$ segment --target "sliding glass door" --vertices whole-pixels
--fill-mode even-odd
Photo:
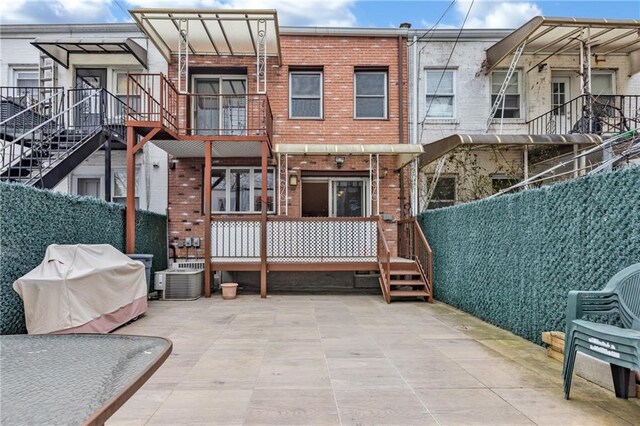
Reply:
[[[193,80],[192,113],[192,134],[201,135],[246,135],[246,78],[242,77],[222,76],[195,76]]]

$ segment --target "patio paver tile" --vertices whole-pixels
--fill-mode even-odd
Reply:
[[[261,425],[302,425],[306,424],[327,425],[339,425],[340,421],[332,389],[256,389],[253,393],[246,418],[244,424]]]

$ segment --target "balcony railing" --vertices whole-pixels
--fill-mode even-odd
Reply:
[[[578,133],[601,134],[606,135],[628,131],[638,127],[640,123],[640,95],[603,95],[599,96],[581,95],[527,122],[529,134],[567,134]]]
[[[269,218],[267,222],[267,261],[275,263],[376,262],[378,254],[377,241],[377,218],[283,218]],[[214,218],[211,226],[212,250],[211,255],[215,262],[260,262],[261,221],[256,218]]]
[[[179,93],[171,81],[163,74],[129,74],[127,86],[127,104],[137,111],[128,115],[131,120],[158,123],[179,135],[192,136],[266,136],[271,137],[273,130],[273,118],[267,94],[223,94]]]

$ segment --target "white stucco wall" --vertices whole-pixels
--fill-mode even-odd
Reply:
[[[37,69],[39,62],[39,50],[30,43],[36,39],[52,39],[65,38],[98,39],[130,37],[147,50],[148,71],[133,56],[126,54],[71,54],[68,70],[58,64],[58,77],[57,86],[69,89],[75,87],[75,73],[78,68],[105,68],[107,72],[107,90],[115,94],[117,72],[167,72],[167,63],[154,46],[132,24],[94,24],[92,25],[44,25],[0,26],[0,86],[13,86],[15,82],[14,70],[29,67]],[[166,152],[148,143],[136,157],[137,168],[140,172],[139,181],[140,208],[166,214],[167,204],[168,163]],[[104,183],[104,151],[100,150],[94,153],[58,184],[54,190],[69,193],[76,193],[76,177],[99,177]],[[113,150],[112,155],[112,170],[126,169],[126,152]]]

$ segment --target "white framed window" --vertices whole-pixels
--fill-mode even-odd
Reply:
[[[502,117],[507,118],[522,118],[521,109],[521,75],[519,70],[516,70],[513,74],[506,88],[504,102],[499,105],[494,117],[498,119]],[[507,74],[506,70],[493,71],[491,75],[491,105],[494,104],[503,83]],[[504,105],[504,113],[503,110],[503,103]]]
[[[426,98],[425,115],[429,118],[455,118],[456,114],[456,87],[455,70],[447,69],[425,69],[425,88]]]
[[[387,71],[354,71],[354,118],[359,119],[387,119]]]
[[[117,169],[112,171],[111,184],[112,202],[126,204],[127,188],[127,174],[126,169]],[[135,178],[135,206],[137,210],[139,207],[139,187],[140,173],[139,169],[136,169]]]
[[[17,68],[13,70],[14,84],[16,87],[23,88],[31,88],[39,86],[39,71],[35,68],[26,68]]]
[[[433,209],[455,205],[457,198],[457,193],[456,176],[440,176],[437,181],[433,194],[428,206],[428,209]],[[428,182],[431,183],[433,179],[433,175],[427,175]]]
[[[212,170],[212,183],[211,210],[215,213],[261,213],[261,206],[262,173],[260,168],[244,167],[214,167]],[[267,210],[270,214],[275,212],[274,205],[274,183],[275,169],[270,167],[267,171]]]
[[[116,98],[122,102],[122,105],[126,105],[127,101],[127,71],[119,71],[117,69],[114,73],[115,77],[114,92]],[[136,111],[140,111],[140,98],[139,87],[133,85],[129,85],[129,89],[130,91],[128,99],[130,108]],[[121,115],[125,115],[123,111]],[[132,72],[138,72],[137,70]]]
[[[291,71],[289,74],[289,118],[316,119],[323,119],[323,71]]]
[[[593,96],[597,98],[600,96],[609,96],[615,94],[615,88],[614,73],[609,71],[593,71],[591,75],[591,92]]]
[[[97,198],[102,198],[103,194],[102,185],[102,176],[77,176],[73,175],[72,188],[73,193],[83,196],[91,196]]]

